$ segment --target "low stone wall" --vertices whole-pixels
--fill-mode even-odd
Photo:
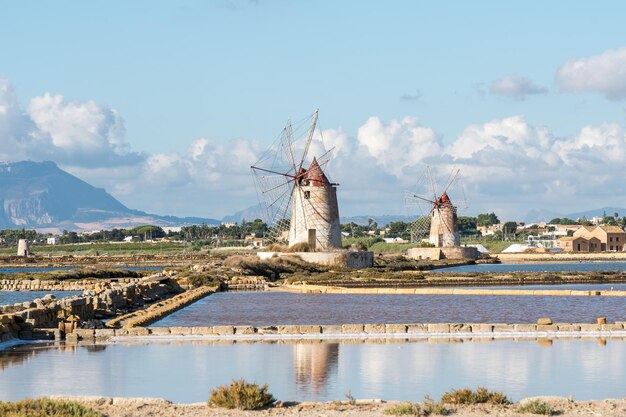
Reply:
[[[92,279],[70,280],[59,280],[53,279],[47,280],[31,279],[0,279],[0,291],[73,291],[96,290],[108,285],[115,284],[126,284],[138,282],[142,278],[114,278],[112,279]]]
[[[110,328],[122,327],[127,328],[131,328],[141,326],[146,326],[155,322],[177,310],[182,308],[198,300],[216,292],[220,288],[216,287],[199,287],[151,305],[146,309],[140,310],[124,315],[115,318],[107,322],[106,326]]]
[[[601,324],[581,323],[529,324],[481,323],[452,323],[366,324],[320,325],[239,326],[177,327],[143,327],[112,329],[78,329],[74,332],[78,340],[90,340],[94,339],[105,340],[114,337],[156,336],[167,337],[189,336],[216,339],[246,339],[258,337],[262,339],[301,336],[305,337],[318,336],[322,337],[329,336],[344,338],[363,338],[372,335],[380,336],[384,335],[413,337],[427,337],[445,335],[459,335],[485,337],[513,335],[542,337],[563,335],[575,337],[589,335],[622,337],[626,336],[626,322],[619,321],[614,323]]]
[[[478,259],[479,255],[477,248],[473,247],[441,247],[439,248],[411,248],[407,250],[407,257],[413,259],[419,260],[426,259],[430,260],[451,259]]]
[[[390,288],[386,287],[378,288],[352,288],[317,285],[298,285],[286,284],[272,290],[304,293],[354,294],[405,294],[428,295],[486,295],[531,296],[615,296],[626,297],[626,291],[612,290],[603,291],[591,290],[535,290],[513,289],[474,289],[452,288]]]
[[[296,255],[306,262],[330,266],[344,266],[357,269],[368,268],[373,266],[374,255],[373,252],[363,251],[330,251],[328,252],[258,252],[257,255],[261,260],[266,260],[276,256],[292,256]]]
[[[97,293],[93,292],[78,296],[68,297],[61,300],[46,297],[30,302],[4,306],[0,315],[0,340],[4,341],[16,337],[27,339],[37,338],[44,329],[50,329],[44,333],[49,336],[51,331],[57,339],[61,337],[60,324],[71,318],[75,321],[82,321],[91,319],[99,315],[110,315],[119,310],[163,298],[173,291],[179,291],[167,277],[155,276],[143,278],[138,282],[101,290]]]

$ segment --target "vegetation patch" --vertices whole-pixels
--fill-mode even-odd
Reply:
[[[386,415],[401,416],[408,415],[417,416],[421,415],[421,408],[417,404],[406,402],[408,403],[401,403],[392,405],[386,408],[382,413]]]
[[[95,411],[76,402],[70,401],[43,399],[37,399],[33,400],[29,399],[20,401],[14,403],[10,402],[0,402],[0,416],[7,417],[104,417],[101,413]]]
[[[291,274],[296,273],[316,273],[326,271],[330,268],[319,265],[308,263],[296,256],[286,256],[276,257],[266,260],[260,260],[256,255],[252,256],[233,255],[227,258],[224,262],[224,266],[239,269],[244,275],[252,275],[263,276],[270,278],[278,279],[279,275],[283,273]]]
[[[517,407],[517,411],[521,413],[526,413],[542,415],[552,415],[556,414],[555,410],[550,404],[537,400],[533,400],[525,403]]]
[[[62,271],[40,272],[23,272],[0,274],[0,279],[21,280],[53,280],[64,281],[88,279],[100,279],[123,278],[140,278],[156,271],[138,271],[102,269],[81,269],[79,270]]]
[[[429,396],[425,396],[424,400],[422,404],[408,402],[391,405],[382,412],[386,415],[401,416],[405,415],[410,416],[421,416],[423,417],[433,415],[447,415],[451,412],[440,402],[434,402]]]
[[[461,405],[482,404],[504,405],[511,404],[505,394],[497,391],[490,391],[484,387],[479,387],[474,391],[467,388],[454,390],[444,393],[441,398],[441,402],[447,404]]]
[[[267,384],[260,386],[257,384],[249,383],[242,379],[238,380],[233,380],[229,386],[219,386],[211,391],[208,403],[212,406],[220,407],[229,409],[254,410],[269,406],[275,402],[275,399],[271,393],[269,393]]]

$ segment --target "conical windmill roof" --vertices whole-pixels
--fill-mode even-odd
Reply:
[[[435,207],[447,207],[454,208],[452,203],[449,197],[445,191],[441,196],[440,198],[435,201]]]
[[[322,169],[317,161],[315,157],[314,157],[312,162],[309,168],[306,172],[303,178],[308,181],[309,186],[329,186],[330,182],[324,173]]]

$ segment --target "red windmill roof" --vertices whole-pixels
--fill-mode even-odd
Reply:
[[[303,178],[308,181],[310,186],[329,186],[330,184],[329,180],[325,175],[322,169],[318,163],[315,157],[314,157],[312,162],[309,168]]]
[[[453,205],[448,195],[447,196],[447,192],[444,192],[441,196],[440,198],[435,201],[435,206],[444,206],[453,207]]]

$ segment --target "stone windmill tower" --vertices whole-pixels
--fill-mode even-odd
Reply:
[[[460,239],[458,227],[456,207],[452,203],[446,191],[437,199],[433,203],[433,207],[431,213],[431,220],[429,238],[429,242],[436,247],[441,247],[460,246]]]
[[[412,192],[407,193],[405,200],[409,212],[414,212],[415,205],[421,214],[411,225],[411,240],[415,242],[424,241],[428,238],[428,242],[436,247],[451,247],[460,246],[460,238],[457,215],[457,208],[453,203],[449,195],[450,190],[458,183],[459,170],[453,171],[449,176],[443,191],[437,189],[434,175],[428,166],[424,174],[424,183],[420,188],[430,188],[429,193],[432,197],[424,197]]]
[[[300,243],[307,243],[313,250],[330,250],[341,247],[341,236],[336,189],[337,185],[329,180],[323,168],[328,162],[329,151],[322,153],[319,158],[314,157],[308,165],[307,158],[317,125],[318,111],[316,111],[310,120],[309,127],[302,142],[295,139],[299,127],[290,123],[285,127],[278,141],[252,168],[256,181],[258,193],[266,210],[268,223],[271,227],[270,240],[287,243],[290,247]],[[295,157],[299,144],[303,147],[300,158]]]

